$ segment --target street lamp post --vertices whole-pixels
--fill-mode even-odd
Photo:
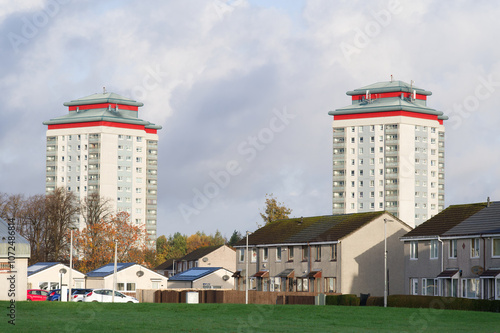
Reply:
[[[113,283],[113,288],[112,299],[112,303],[114,303],[115,299],[115,292],[117,281],[117,275],[116,277],[117,271],[117,241],[115,238],[115,247],[114,260],[114,264]]]
[[[387,222],[392,222],[394,221],[390,220],[384,218],[384,307],[387,307],[387,298],[388,290],[387,285],[388,287],[387,276],[387,243],[386,226]]]
[[[73,230],[71,227],[70,232],[70,260],[69,279],[69,295],[68,301],[69,303],[72,293],[72,272],[73,254]]]
[[[249,277],[248,279],[249,273],[249,261],[248,242],[248,237],[250,233],[249,231],[246,231],[246,267],[245,280],[246,278],[245,285],[245,304],[248,304],[248,291]]]

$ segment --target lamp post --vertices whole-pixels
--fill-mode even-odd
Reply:
[[[384,218],[384,307],[387,307],[387,296],[388,292],[387,283],[387,243],[386,226],[387,222],[394,222],[391,220],[387,220],[389,219]]]
[[[249,231],[246,231],[246,269],[245,280],[246,278],[245,285],[245,304],[248,304],[248,288],[249,280],[248,275],[249,277],[249,262],[248,241],[248,237],[250,233]]]
[[[117,275],[116,277],[117,271],[117,241],[115,238],[115,246],[114,261],[114,265],[113,282],[112,301],[113,304],[115,300],[115,292],[117,281]]]
[[[73,252],[73,230],[71,227],[70,232],[70,261],[69,280],[69,293],[68,301],[69,303],[72,293],[72,270]]]

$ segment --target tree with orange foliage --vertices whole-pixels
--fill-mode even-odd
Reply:
[[[132,225],[128,222],[129,218],[129,214],[125,212],[121,212],[107,219],[101,219],[98,223],[88,224],[83,230],[74,232],[74,247],[78,254],[75,264],[76,268],[85,273],[104,265],[114,261],[115,239],[117,243],[117,258],[119,262],[134,262],[140,264],[145,264],[145,255],[147,251],[146,246],[144,228]]]

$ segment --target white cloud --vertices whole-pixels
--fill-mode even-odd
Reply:
[[[217,228],[229,236],[233,230],[255,229],[266,193],[272,192],[291,207],[297,216],[330,214],[331,200],[331,118],[326,112],[351,103],[345,92],[374,82],[388,80],[390,75],[434,92],[427,105],[444,111],[453,110],[454,102],[462,103],[467,96],[473,95],[481,77],[500,81],[499,46],[495,43],[499,8],[493,2],[458,3],[395,1],[305,1],[303,6],[288,7],[287,2],[274,3],[274,7],[252,1],[164,1],[134,2],[64,1],[57,12],[30,37],[15,48],[7,37],[9,32],[23,36],[23,24],[37,13],[45,13],[49,0],[19,4],[8,2],[1,6],[2,58],[4,64],[0,78],[0,97],[6,122],[0,123],[0,190],[15,193],[43,193],[44,172],[43,121],[68,112],[61,103],[107,89],[145,102],[139,116],[164,126],[160,133],[159,234],[203,230],[213,233]],[[493,152],[498,144],[496,102],[500,87],[496,87],[457,128],[447,127],[446,178],[447,204],[479,200],[500,194],[497,189],[500,176],[495,168],[499,161]],[[183,221],[178,206],[193,201],[193,189],[201,189],[210,179],[210,172],[218,172],[231,160],[240,161],[243,171],[188,224]],[[297,116],[248,162],[237,147],[267,127],[274,110],[285,109]],[[350,44],[355,50],[347,58],[341,47]],[[473,183],[463,182],[471,174]]]

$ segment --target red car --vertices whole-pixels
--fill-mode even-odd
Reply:
[[[45,301],[49,293],[48,291],[40,289],[28,289],[27,292],[27,301]]]

